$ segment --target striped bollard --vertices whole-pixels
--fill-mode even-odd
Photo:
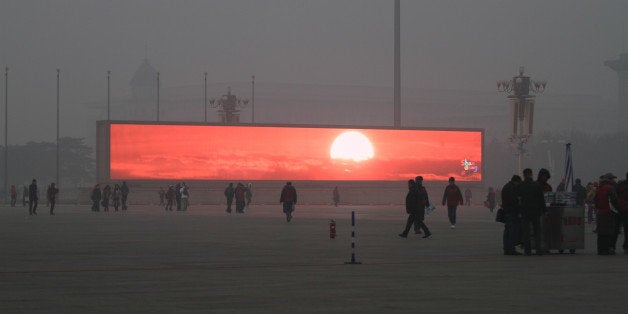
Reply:
[[[356,212],[352,211],[351,216],[351,223],[352,227],[351,236],[351,261],[347,262],[344,263],[346,264],[363,264],[360,262],[356,262],[355,255],[355,213]]]

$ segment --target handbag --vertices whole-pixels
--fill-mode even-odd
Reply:
[[[505,210],[501,207],[498,210],[497,209],[495,221],[497,222],[504,223],[506,222],[506,214]]]

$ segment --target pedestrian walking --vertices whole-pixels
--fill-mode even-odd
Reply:
[[[292,185],[291,181],[288,181],[282,190],[280,198],[280,203],[283,203],[283,212],[285,213],[287,222],[290,222],[292,218],[292,213],[294,212],[295,206],[297,202],[297,194],[296,190]]]
[[[466,188],[465,191],[465,204],[466,206],[470,206],[471,205],[472,193],[470,189],[468,188]]]
[[[231,213],[232,211],[231,206],[233,201],[234,195],[235,189],[234,191],[233,183],[229,183],[228,187],[225,189],[224,194],[226,198],[227,203],[227,207],[226,212]]]
[[[494,187],[489,187],[489,188],[486,201],[486,208],[487,206],[492,214],[496,206],[496,194],[493,188]]]
[[[29,189],[27,185],[25,184],[22,191],[23,191],[22,198],[23,207],[27,207],[26,206],[29,202]]]
[[[458,205],[463,205],[464,201],[459,187],[455,183],[455,178],[450,176],[449,180],[449,184],[445,188],[442,201],[442,206],[447,205],[449,222],[451,224],[450,228],[454,229],[456,225],[456,211]]]
[[[39,193],[37,185],[37,182],[34,178],[28,188],[29,208],[29,215],[37,215],[36,210],[37,209]]]
[[[16,206],[17,196],[17,190],[15,186],[16,185],[11,185],[10,195],[11,199],[11,207],[15,207]]]
[[[50,215],[55,215],[54,212],[57,196],[60,190],[56,188],[55,183],[51,183],[47,191],[47,197],[49,200],[49,211]]]
[[[425,207],[429,205],[429,200],[427,196],[427,193],[424,187],[418,187],[416,180],[408,180],[408,191],[405,203],[408,216],[405,228],[402,233],[399,234],[400,237],[406,238],[413,224],[424,230],[424,234],[423,238],[427,238],[431,236],[431,232],[425,224],[424,221]]]
[[[340,199],[339,191],[337,186],[336,185],[333,191],[333,198],[334,206],[337,207],[339,203]]]
[[[96,184],[93,189],[91,195],[91,199],[93,203],[92,206],[92,211],[100,212],[100,203],[102,195],[102,193],[99,184]]]
[[[252,183],[248,183],[246,191],[246,208],[249,209],[252,201],[252,194],[253,196],[252,189]]]

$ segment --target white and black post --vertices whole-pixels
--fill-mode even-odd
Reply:
[[[357,262],[355,258],[355,211],[351,211],[351,226],[352,224],[351,233],[351,261],[347,262],[344,263],[346,264],[361,264],[361,262]]]

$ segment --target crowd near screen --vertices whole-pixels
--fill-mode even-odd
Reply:
[[[480,181],[482,177],[482,131],[395,129],[368,128],[358,129],[316,127],[195,125],[110,123],[110,179],[115,180],[168,180],[177,179],[200,180],[380,180],[389,181],[406,180],[420,174],[427,180],[446,180],[453,175],[459,181]]]

